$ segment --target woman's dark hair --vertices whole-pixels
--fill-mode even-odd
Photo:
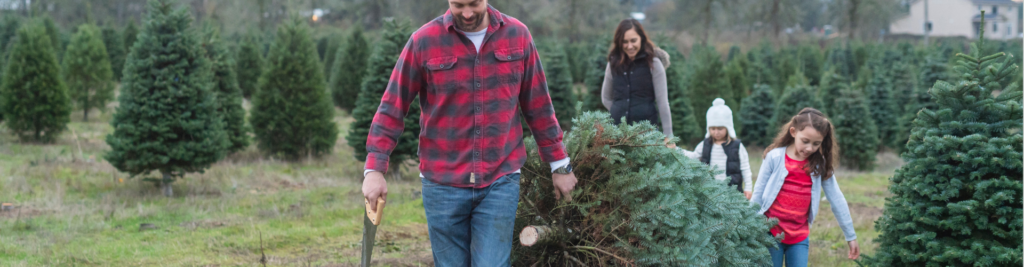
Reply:
[[[800,131],[810,126],[819,132],[824,137],[821,146],[818,151],[808,157],[808,161],[805,167],[809,174],[818,176],[823,179],[827,179],[833,176],[839,152],[834,133],[834,128],[832,124],[823,113],[816,109],[808,107],[803,109],[781,128],[777,136],[769,147],[765,149],[763,157],[766,157],[767,153],[776,148],[790,146],[795,142],[795,138],[790,134],[789,129],[793,128]]]
[[[623,70],[624,66],[628,65],[630,59],[622,47],[625,40],[624,34],[629,30],[632,29],[640,36],[641,48],[639,53],[645,53],[648,55],[645,59],[649,65],[652,64],[654,55],[654,49],[655,45],[651,42],[642,26],[640,22],[634,19],[624,19],[618,24],[608,56],[608,60],[614,70]]]

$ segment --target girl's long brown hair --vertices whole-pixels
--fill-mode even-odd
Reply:
[[[611,63],[612,69],[620,71],[629,63],[629,57],[623,49],[624,37],[625,32],[631,29],[635,30],[641,39],[641,51],[639,51],[647,54],[646,60],[649,66],[652,64],[654,56],[654,49],[655,45],[651,42],[642,26],[640,22],[634,19],[623,19],[618,25],[614,35],[613,42],[608,57],[608,62]]]
[[[827,179],[833,176],[839,153],[834,132],[834,128],[832,124],[824,114],[818,110],[813,108],[808,107],[803,109],[781,128],[777,136],[769,147],[765,149],[763,157],[767,156],[768,152],[776,148],[790,146],[795,142],[795,138],[789,133],[789,128],[795,128],[798,132],[809,126],[812,127],[824,136],[821,146],[818,151],[808,157],[805,169],[812,176],[816,175],[823,179]]]

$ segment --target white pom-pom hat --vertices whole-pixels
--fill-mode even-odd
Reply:
[[[710,138],[710,127],[726,127],[728,131],[729,136],[736,140],[737,137],[734,128],[732,113],[731,109],[727,106],[722,98],[717,98],[712,102],[712,106],[708,109],[706,117],[707,125],[706,129],[707,131],[705,138]]]

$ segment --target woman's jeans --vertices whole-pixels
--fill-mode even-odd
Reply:
[[[785,259],[785,267],[806,267],[808,264],[808,254],[809,236],[808,238],[795,244],[789,245],[778,242],[778,248],[769,248],[770,255],[771,255],[774,267],[782,267]]]
[[[519,198],[520,174],[514,173],[500,178],[487,187],[479,189],[469,188],[460,188],[437,184],[421,177],[423,203],[425,208],[435,267],[457,266],[510,266],[510,257],[514,232],[514,225]]]

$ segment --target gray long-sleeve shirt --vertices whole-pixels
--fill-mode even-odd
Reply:
[[[663,132],[666,137],[672,137],[673,135],[671,115],[668,101],[666,72],[664,66],[660,58],[654,57],[651,70],[653,81],[655,98],[658,112],[660,117]],[[601,97],[602,103],[606,109],[610,111],[612,106],[613,101],[612,76],[610,62],[606,67],[604,80],[601,91]]]

